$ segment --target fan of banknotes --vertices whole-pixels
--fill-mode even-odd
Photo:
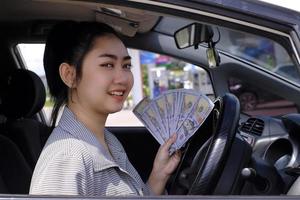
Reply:
[[[173,89],[165,92],[153,99],[147,97],[140,101],[134,109],[133,112],[151,133],[157,141],[161,144],[165,143],[166,140],[175,133],[177,133],[177,139],[170,149],[170,153],[172,153],[183,146],[186,142],[197,130],[200,127],[214,107],[214,103],[209,98],[203,94],[201,92],[189,89]]]

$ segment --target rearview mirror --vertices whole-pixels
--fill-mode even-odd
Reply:
[[[197,47],[199,43],[207,42],[207,43],[212,39],[213,35],[213,31],[211,27],[210,26],[197,23],[193,23],[193,24],[188,25],[176,31],[174,35],[175,41],[178,49],[181,49],[193,46]]]
[[[213,68],[220,65],[220,57],[218,52],[216,48],[215,49],[215,44],[219,41],[220,37],[220,32],[218,32],[219,34],[219,38],[218,40],[214,42],[213,39],[214,33],[212,27],[207,25],[197,23],[193,23],[191,24],[186,26],[176,31],[174,35],[175,42],[178,49],[182,49],[193,46],[197,49],[199,44],[204,42],[207,43],[207,52],[206,50],[208,65],[211,68]]]

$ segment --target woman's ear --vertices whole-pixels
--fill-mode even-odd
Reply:
[[[75,86],[76,72],[75,67],[70,65],[67,63],[62,63],[59,68],[59,73],[62,80],[69,88],[74,88]]]

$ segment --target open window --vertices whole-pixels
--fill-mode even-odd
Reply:
[[[168,56],[151,52],[133,49],[127,49],[132,58],[132,62],[133,66],[132,71],[135,82],[132,90],[124,104],[123,110],[114,114],[110,114],[107,120],[106,126],[143,126],[143,124],[136,118],[132,112],[135,105],[143,98],[147,96],[151,98],[155,97],[166,90],[182,88],[198,90],[205,94],[214,100],[214,93],[210,78],[207,72],[202,68],[175,58]],[[43,109],[47,119],[49,122],[53,106],[47,86],[46,78],[43,66],[43,54],[45,46],[44,44],[30,43],[17,44],[17,50],[20,54],[21,60],[26,68],[38,74],[43,81],[47,92],[47,96],[45,105]]]

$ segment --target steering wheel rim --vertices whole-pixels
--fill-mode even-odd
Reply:
[[[224,167],[224,163],[226,160],[230,151],[236,132],[239,119],[240,109],[240,105],[238,99],[233,94],[227,93],[222,97],[219,97],[215,102],[215,106],[212,113],[213,115],[214,127],[213,134],[207,142],[199,148],[199,149],[193,160],[192,164],[189,167],[182,169],[180,165],[174,180],[178,183],[172,184],[173,186],[178,184],[187,189],[187,194],[192,195],[203,195],[212,194],[214,189],[216,186],[221,173]],[[191,143],[193,138],[188,142]]]

